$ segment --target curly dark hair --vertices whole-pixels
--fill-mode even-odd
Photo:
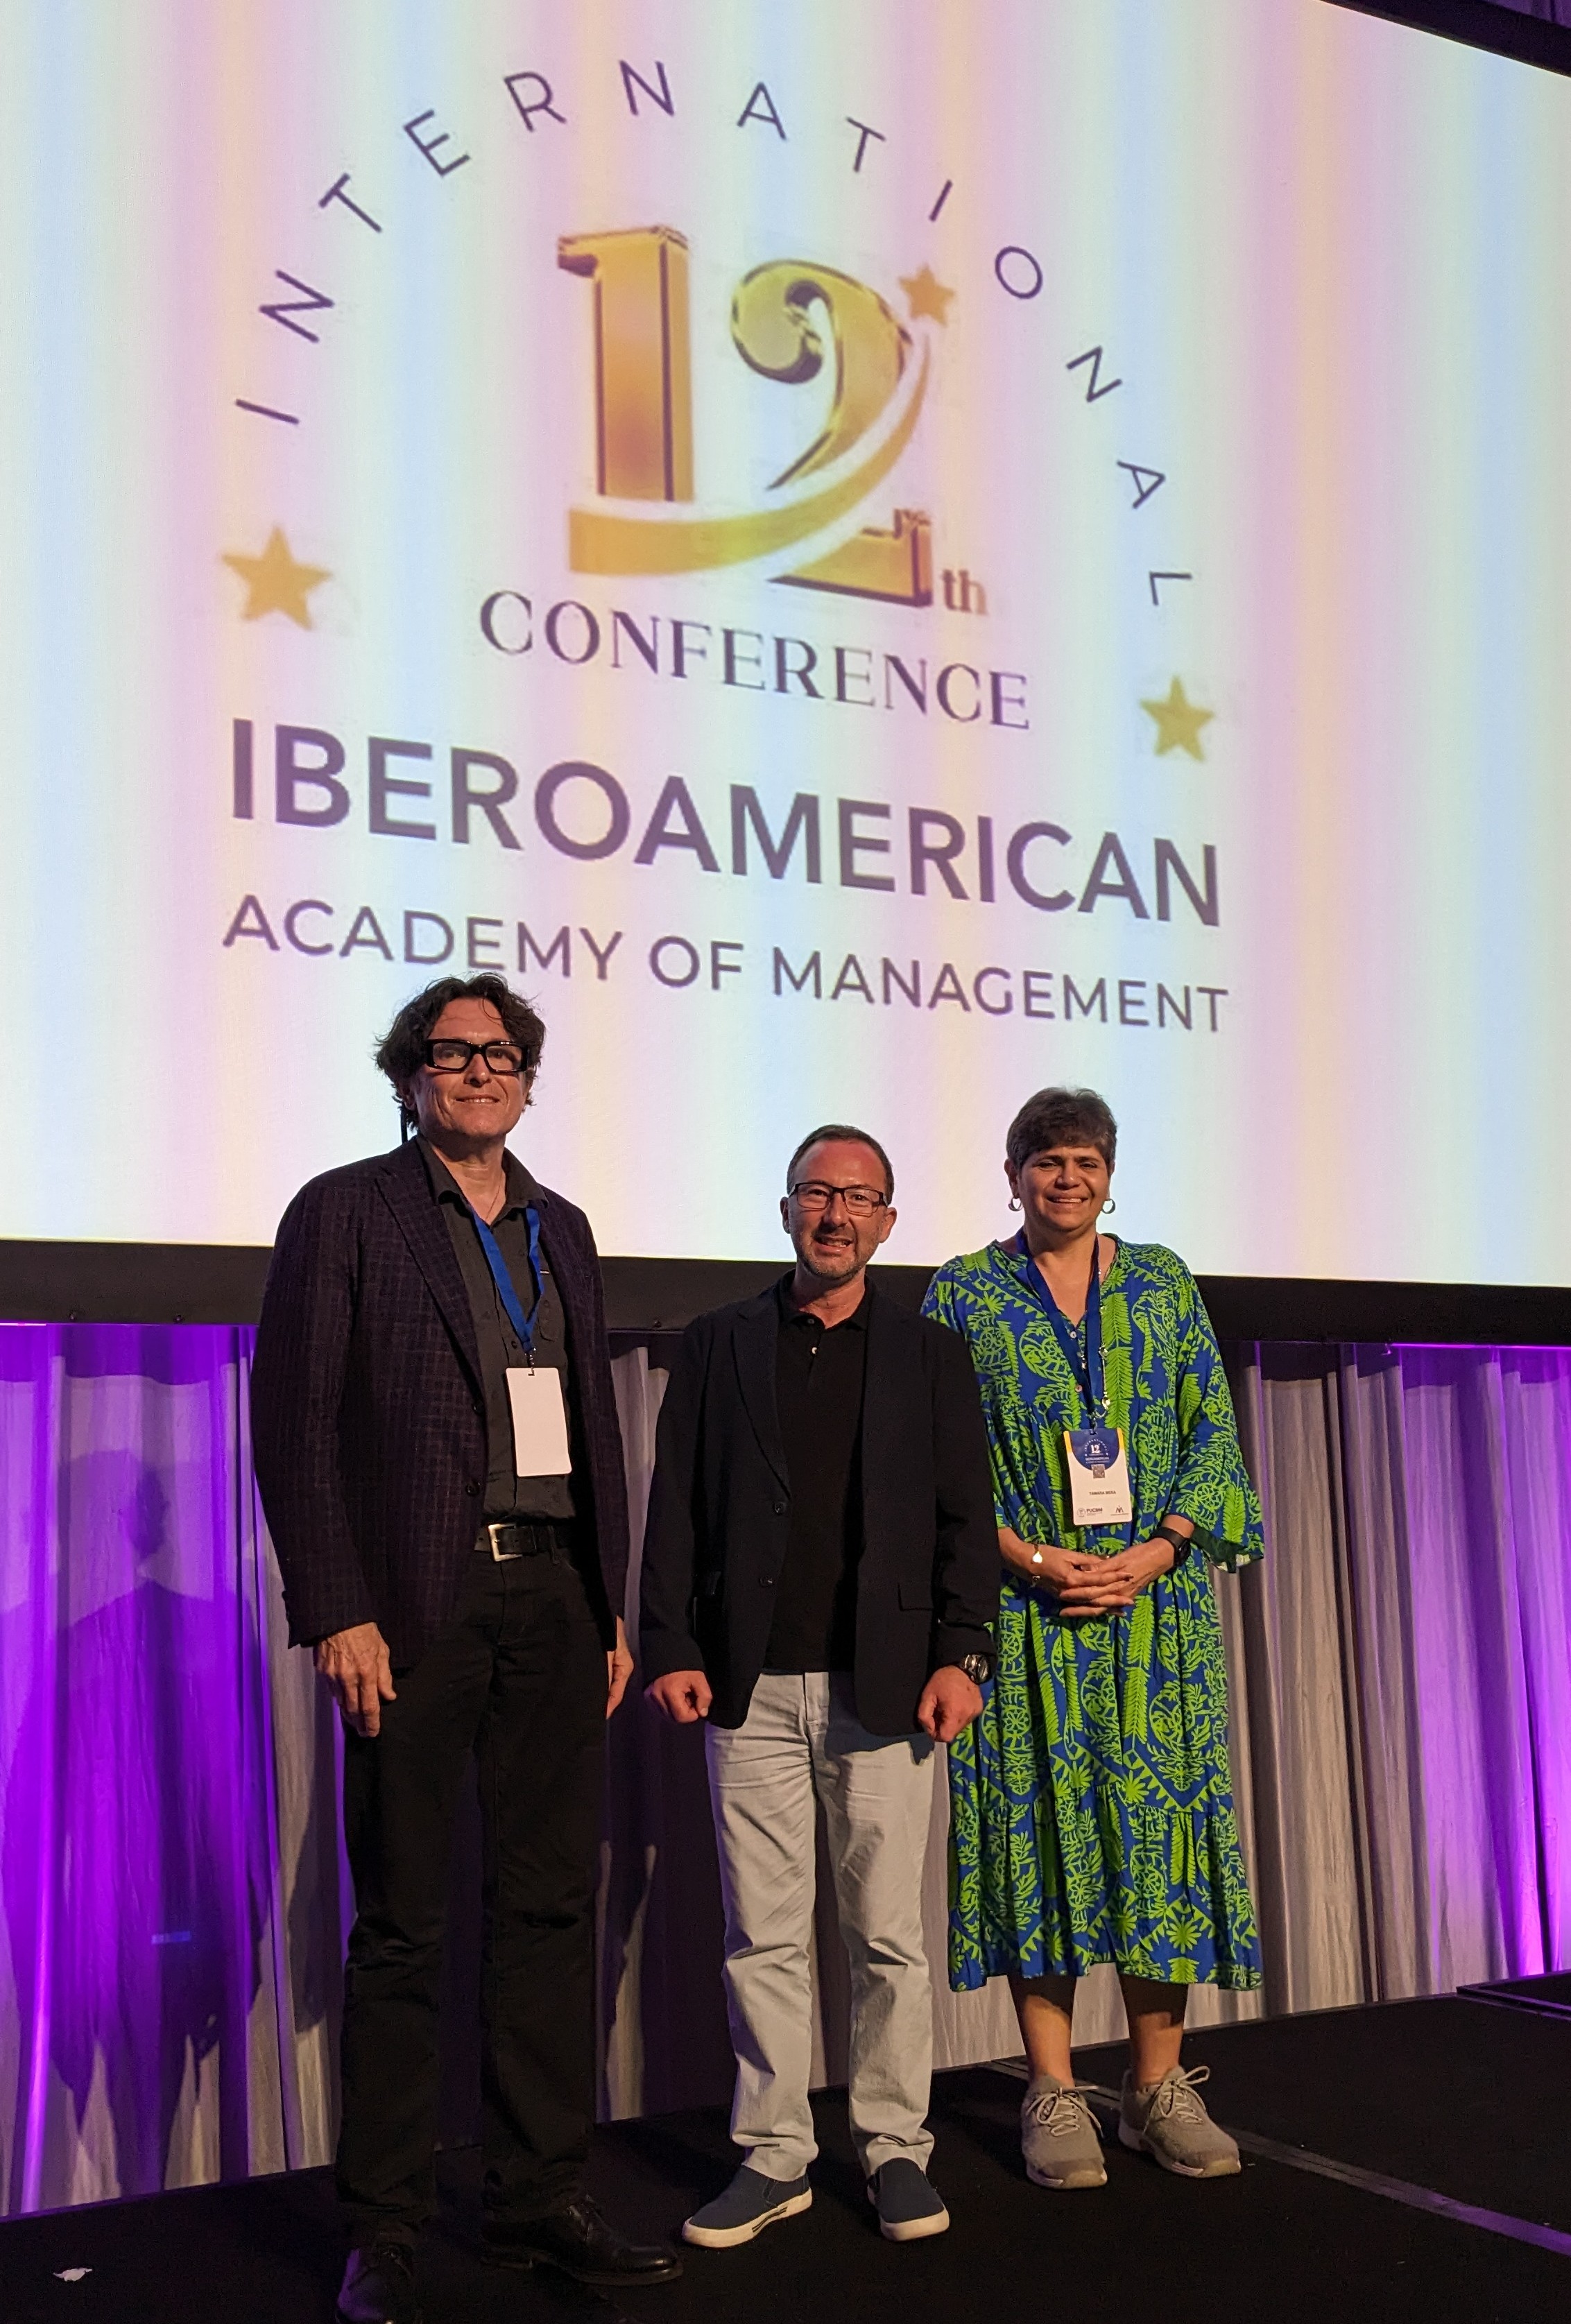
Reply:
[[[1090,1089],[1051,1086],[1036,1092],[1020,1110],[1006,1133],[1006,1154],[1018,1171],[1031,1155],[1069,1141],[1093,1146],[1100,1152],[1110,1169],[1114,1166],[1118,1129],[1113,1112],[1099,1094]]]
[[[883,1166],[886,1181],[886,1198],[892,1201],[894,1187],[892,1167],[882,1144],[864,1130],[845,1123],[829,1123],[819,1126],[800,1141],[790,1158],[786,1174],[788,1192],[797,1167],[804,1154],[818,1143],[827,1140],[861,1143],[875,1154]]]
[[[425,1047],[432,1028],[449,1002],[469,999],[488,1003],[496,1010],[507,1036],[522,1051],[526,1080],[538,1068],[547,1028],[531,1002],[513,991],[500,974],[488,972],[466,979],[451,975],[434,981],[403,1005],[374,1052],[374,1062],[393,1084],[406,1135],[416,1120],[413,1111],[405,1104],[399,1091],[425,1062]]]

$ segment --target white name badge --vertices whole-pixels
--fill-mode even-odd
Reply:
[[[506,1374],[514,1440],[516,1473],[522,1477],[556,1476],[568,1474],[571,1467],[567,1419],[559,1371],[551,1366],[510,1367]]]
[[[1065,1445],[1074,1523],[1078,1526],[1122,1525],[1132,1520],[1132,1503],[1123,1429],[1066,1430]]]

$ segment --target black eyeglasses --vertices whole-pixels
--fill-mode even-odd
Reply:
[[[796,1182],[788,1188],[788,1194],[803,1212],[812,1213],[824,1211],[836,1194],[842,1199],[848,1213],[857,1216],[866,1216],[888,1204],[888,1195],[864,1185],[837,1186],[823,1182]]]
[[[499,1076],[515,1076],[522,1073],[523,1059],[521,1049],[504,1041],[476,1044],[457,1039],[428,1040],[424,1047],[424,1062],[433,1071],[440,1073],[465,1073],[475,1056],[483,1056],[489,1072]]]

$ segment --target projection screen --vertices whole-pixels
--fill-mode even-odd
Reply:
[[[935,1262],[1003,1226],[1003,1133],[1024,1095],[1055,1080],[1095,1085],[1121,1120],[1118,1226],[1220,1274],[1571,1282],[1563,1176],[1571,528],[1566,456],[1571,87],[1549,75],[1316,0],[811,0],[780,5],[401,0],[15,0],[0,101],[5,706],[0,931],[14,1101],[0,1220],[7,1237],[263,1243],[304,1178],[394,1141],[397,1120],[369,1055],[400,1001],[435,974],[495,966],[539,1000],[550,1040],[518,1150],[587,1208],[609,1252],[767,1257],[786,1155],[815,1120],[863,1120],[893,1152],[901,1219],[889,1257]]]

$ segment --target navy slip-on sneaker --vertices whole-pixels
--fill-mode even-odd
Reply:
[[[867,2182],[868,2198],[877,2211],[882,2236],[893,2241],[914,2240],[943,2234],[951,2224],[946,2206],[920,2167],[910,2159],[897,2158],[883,2165]]]
[[[748,2242],[776,2222],[807,2210],[813,2200],[807,2176],[786,2181],[771,2179],[744,2164],[721,2195],[695,2212],[684,2224],[682,2233],[686,2241],[707,2248],[727,2248]]]

